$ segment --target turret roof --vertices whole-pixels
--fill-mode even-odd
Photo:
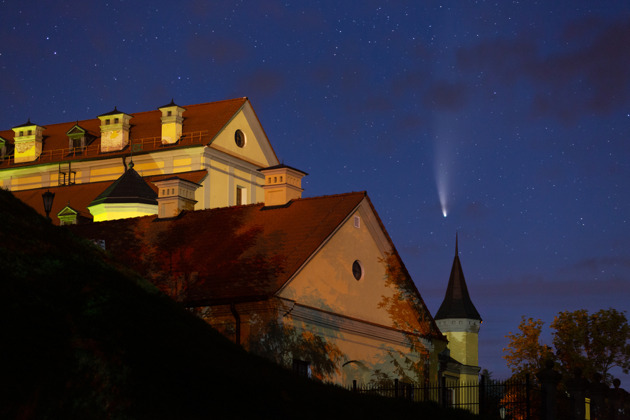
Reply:
[[[462,268],[458,253],[458,241],[456,235],[456,240],[455,255],[451,271],[448,285],[445,297],[435,317],[436,320],[440,319],[459,318],[481,320],[481,318],[470,298]]]
[[[157,205],[157,194],[137,172],[133,168],[133,163],[130,163],[128,169],[104,191],[89,204],[92,206],[103,203],[140,203]]]

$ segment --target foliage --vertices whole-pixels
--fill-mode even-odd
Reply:
[[[430,354],[425,344],[425,339],[433,333],[430,320],[430,316],[415,287],[400,260],[395,254],[389,252],[381,262],[385,265],[386,273],[385,284],[393,293],[389,296],[382,296],[377,307],[386,309],[394,327],[404,332],[408,347],[406,352],[394,349],[388,349],[387,352],[394,371],[399,378],[406,382],[423,383],[428,372],[428,361]],[[379,383],[390,380],[387,376],[380,372],[373,380]]]
[[[551,325],[553,340],[553,348],[540,344],[540,338],[543,324],[542,320],[527,319],[523,318],[519,326],[520,333],[511,333],[506,336],[510,341],[504,350],[507,363],[515,374],[535,373],[542,368],[545,359],[551,357],[555,358],[557,365],[567,377],[579,370],[584,378],[595,381],[600,375],[607,384],[612,383],[613,377],[609,370],[615,367],[621,368],[624,373],[628,373],[630,366],[630,327],[624,312],[611,308],[590,314],[585,310],[568,311],[560,312],[554,319]]]
[[[571,372],[579,368],[586,379],[594,379],[597,374],[601,375],[608,384],[614,379],[610,373],[611,368],[618,367],[627,374],[630,368],[630,327],[624,312],[611,308],[607,310],[602,310],[590,315],[585,309],[572,312],[565,311],[558,314],[550,326],[555,330],[553,341],[557,357],[565,370]]]
[[[548,346],[540,345],[540,336],[542,332],[543,321],[523,317],[518,327],[520,332],[514,333],[510,332],[506,337],[510,340],[508,347],[503,349],[505,354],[504,358],[514,374],[521,375],[528,374],[533,375],[543,367],[544,360],[551,356],[552,351]]]
[[[298,331],[298,329],[284,322],[279,322],[275,319],[269,320],[258,320],[253,322],[254,326],[249,344],[249,350],[253,353],[273,361],[281,366],[290,367],[294,359],[303,360],[310,364],[312,378],[321,381],[332,379],[333,375],[339,372],[339,365],[344,355],[335,344],[328,341],[320,335],[307,330]]]

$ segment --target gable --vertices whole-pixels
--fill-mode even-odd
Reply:
[[[77,215],[79,213],[71,207],[69,206],[67,206],[63,208],[57,215],[59,218],[66,217],[73,217]]]
[[[238,158],[242,159],[262,168],[277,165],[279,162],[261,125],[249,102],[246,102],[241,108],[211,142],[210,147]]]
[[[436,330],[434,323],[423,302],[396,254],[369,201],[365,199],[361,203],[325,243],[278,294],[282,298],[294,300],[299,304],[342,315],[375,323],[381,325],[408,330],[413,329],[423,333],[428,333]],[[356,260],[363,271],[357,280],[352,270]],[[418,324],[418,320],[424,318],[427,322],[423,325]]]

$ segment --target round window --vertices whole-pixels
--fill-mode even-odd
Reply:
[[[240,130],[236,130],[235,135],[235,142],[237,146],[241,148],[245,146],[245,137],[244,133]]]
[[[362,279],[363,275],[363,268],[360,262],[361,261],[355,260],[352,266],[352,270],[353,274],[354,277],[357,281]]]

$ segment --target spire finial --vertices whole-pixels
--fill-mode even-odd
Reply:
[[[456,240],[455,255],[457,258],[458,254],[458,233],[456,230]]]

